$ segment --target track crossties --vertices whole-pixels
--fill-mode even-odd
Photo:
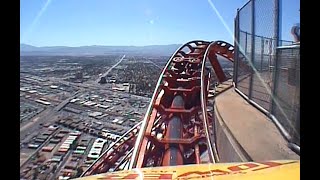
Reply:
[[[207,103],[211,74],[214,72],[218,82],[222,82],[227,79],[217,59],[217,55],[222,56],[233,62],[233,55],[234,51],[233,46],[225,42],[221,41],[208,42],[208,41],[190,41],[180,47],[172,56],[167,63],[160,76],[153,95],[150,104],[143,121],[124,136],[119,142],[109,149],[110,151],[103,154],[83,175],[90,175],[107,172],[111,169],[114,171],[135,168],[183,165],[190,164],[215,163],[218,155],[214,149],[215,147],[214,140],[211,138],[213,122],[212,116],[207,113]],[[205,65],[207,59],[210,61],[213,71],[209,68]],[[129,136],[130,132],[133,135]]]

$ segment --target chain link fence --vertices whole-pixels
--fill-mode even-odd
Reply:
[[[281,9],[279,9],[279,0],[251,0],[244,6],[238,10],[235,22],[235,36],[237,45],[235,49],[235,64],[234,79],[236,88],[260,109],[269,115],[275,117],[275,121],[278,121],[282,130],[286,131],[282,134],[289,135],[285,137],[295,144],[300,145],[300,117],[300,102],[299,98],[300,90],[300,50],[299,46],[293,46],[285,48],[278,48],[279,45],[292,45],[293,41],[279,40],[279,33],[280,25],[279,16]]]
[[[251,1],[242,8],[240,12],[239,10],[238,16],[240,20],[242,21],[238,22],[239,30],[239,36],[238,41],[239,53],[237,65],[238,66],[237,71],[236,81],[237,83],[237,88],[246,95],[248,96],[249,94],[250,78],[252,70],[250,65],[251,53],[252,48],[251,47],[252,31],[251,33],[252,27],[252,3]]]
[[[275,72],[274,93],[274,97],[272,107],[272,113],[278,120],[281,124],[288,132],[291,136],[293,141],[300,146],[300,111],[300,50],[300,46],[294,46],[288,47],[284,46],[277,48],[277,60]]]

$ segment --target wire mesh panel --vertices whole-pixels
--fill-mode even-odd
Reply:
[[[254,57],[252,57],[253,64],[254,68],[254,72],[252,80],[251,99],[265,109],[269,111],[270,106],[271,102],[271,87],[272,83],[273,71],[272,65],[274,60],[275,44],[275,36],[276,38],[275,29],[275,18],[276,14],[274,10],[275,5],[275,1],[269,0],[261,0],[255,1],[254,14],[254,28],[255,32],[254,39]]]
[[[281,23],[280,19],[284,20],[281,16],[283,10],[279,0],[251,0],[237,12],[235,33],[239,46],[235,48],[235,58],[236,62],[235,69],[235,79],[236,88],[244,94],[260,108],[274,115],[281,125],[290,135],[290,141],[300,145],[300,120],[299,116],[300,112],[300,102],[299,98],[300,92],[300,58],[299,47],[292,48],[293,42],[288,40],[288,33],[284,35],[284,39],[281,38],[284,33],[280,33],[283,25],[288,32],[290,25]],[[280,45],[287,45],[286,48],[276,48]],[[292,2],[286,1],[287,4]],[[291,48],[287,48],[289,44]]]
[[[252,48],[251,47],[252,25],[252,2],[250,2],[244,6],[239,12],[238,17],[239,15],[238,21],[239,19],[239,32],[238,43],[239,47],[238,48],[239,52],[238,54],[237,77],[236,82],[237,80],[237,88],[246,95],[248,96],[249,92],[249,88],[251,71],[250,61],[251,57],[251,52]]]
[[[278,29],[277,17],[278,15],[276,6],[277,0],[256,0],[254,1],[250,1],[242,8],[238,12],[238,32],[239,51],[237,54],[237,60],[238,60],[236,81],[238,89],[263,108],[268,111],[270,111],[271,105],[272,90],[276,48],[278,35],[277,34]],[[283,40],[279,43],[286,44],[292,44],[292,41],[285,41]]]
[[[273,109],[273,113],[278,120],[282,125],[289,133],[293,137],[296,144],[300,145],[300,119],[299,115],[300,105],[300,49],[299,45],[294,47],[286,48],[279,48],[277,54],[277,64],[275,85],[274,96],[275,97]]]

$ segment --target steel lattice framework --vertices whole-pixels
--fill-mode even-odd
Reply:
[[[207,113],[207,107],[210,78],[212,78],[210,69],[206,65],[206,60],[209,60],[218,82],[226,81],[226,77],[218,60],[216,55],[220,55],[233,62],[234,54],[234,50],[233,46],[223,41],[217,41],[211,42],[198,40],[189,42],[181,46],[171,57],[162,71],[143,121],[131,129],[120,138],[85,171],[82,176],[92,175],[106,172],[137,168],[163,166],[169,166],[206,163],[214,163],[218,160],[218,156],[211,131],[213,131],[213,117]]]

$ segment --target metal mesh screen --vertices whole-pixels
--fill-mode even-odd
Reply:
[[[252,80],[251,98],[254,101],[264,108],[264,109],[269,110],[271,101],[270,96],[273,73],[272,69],[270,66],[273,61],[274,57],[275,47],[275,22],[274,1],[266,0],[255,1],[254,12],[254,27],[255,31],[254,42],[254,55],[252,59],[255,70]]]
[[[300,103],[300,50],[299,46],[294,48],[290,48],[278,49],[277,56],[277,66],[276,71],[277,78],[275,82],[275,97],[273,109],[273,113],[288,132],[290,133],[291,137],[295,137],[295,140],[298,145],[300,145],[300,125],[299,127],[300,119],[299,115]]]
[[[238,23],[239,25],[239,35],[238,39],[239,49],[239,53],[237,69],[237,88],[241,91],[246,95],[250,94],[249,93],[249,82],[251,73],[251,69],[249,61],[251,58],[251,46],[252,24],[252,2],[250,2],[244,6],[239,13]]]
[[[273,82],[274,67],[276,42],[276,35],[277,29],[276,24],[276,18],[277,14],[275,11],[275,0],[257,0],[248,2],[245,6],[238,11],[238,36],[237,38],[239,46],[239,51],[237,59],[238,61],[236,83],[239,90],[266,110],[270,112],[271,104],[271,94]],[[292,44],[292,41],[281,41],[280,44]],[[253,28],[255,32],[252,32]]]
[[[300,107],[299,101],[300,85],[300,65],[299,67],[300,59],[299,48],[288,50],[291,48],[283,49],[276,49],[276,45],[292,45],[293,41],[283,40],[279,40],[282,24],[280,24],[279,15],[282,11],[279,7],[279,0],[251,0],[239,10],[236,19],[235,35],[238,43],[235,54],[235,75],[234,80],[237,88],[251,100],[268,112],[271,112],[285,129],[291,136],[293,142],[300,145],[299,111]],[[272,99],[275,95],[277,99],[277,103],[273,103]],[[286,24],[286,30],[288,28]]]

